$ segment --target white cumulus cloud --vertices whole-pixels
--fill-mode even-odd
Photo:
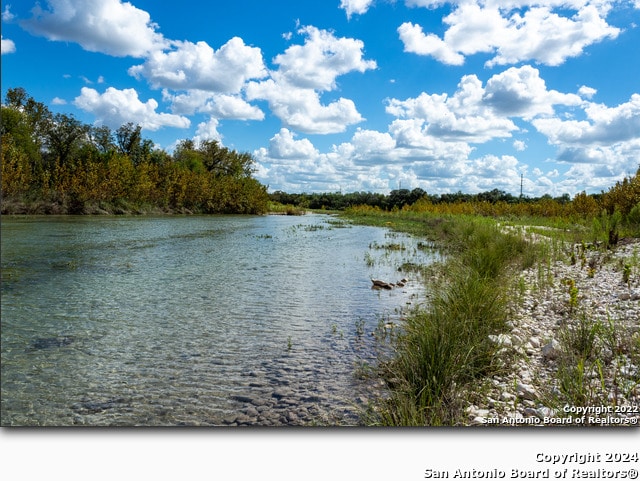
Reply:
[[[356,14],[359,15],[365,14],[367,12],[374,2],[374,0],[340,0],[340,8],[344,9],[346,13],[348,19],[350,19],[352,15]]]
[[[621,142],[634,141],[640,140],[640,94],[633,94],[629,101],[612,108],[601,104],[590,103],[584,109],[586,120],[563,120],[557,117],[537,119],[532,122],[537,129],[548,137],[550,142],[556,144],[586,146],[598,145],[603,146],[610,146]]]
[[[124,56],[143,57],[152,52],[167,46],[167,42],[161,34],[157,32],[157,25],[153,23],[148,12],[138,9],[130,3],[117,0],[46,0],[47,8],[43,9],[38,3],[32,10],[33,16],[20,23],[24,28],[34,34],[43,36],[50,40],[77,42],[86,50],[116,56]]]
[[[318,92],[312,89],[293,88],[285,83],[278,83],[270,79],[263,82],[257,83],[251,82],[247,87],[246,94],[249,100],[264,99],[268,101],[271,111],[289,128],[306,133],[322,134],[343,132],[348,125],[361,122],[363,118],[357,110],[353,101],[349,99],[342,98],[325,105],[321,103]]]
[[[525,142],[520,140],[516,140],[513,142],[513,146],[516,151],[522,151],[526,150],[527,146]]]
[[[421,26],[410,22],[405,22],[398,29],[399,36],[404,45],[404,51],[421,55],[432,56],[437,60],[448,65],[462,65],[464,62],[464,56],[458,52],[435,34],[425,34]]]
[[[561,93],[547,88],[537,69],[527,65],[517,68],[513,67],[491,77],[484,87],[476,75],[463,76],[454,93],[430,94],[423,92],[417,97],[403,100],[389,99],[386,112],[400,118],[418,120],[424,133],[444,140],[484,143],[492,139],[509,137],[519,128],[511,118],[520,118],[527,120],[541,116],[550,116],[555,112],[554,106],[579,106],[584,102],[578,95]]]
[[[518,128],[511,118],[521,118],[528,120],[537,116],[554,114],[554,105],[573,106],[582,104],[583,100],[575,94],[564,94],[547,88],[537,69],[526,65],[519,68],[513,67],[490,78],[485,85],[474,75],[463,76],[454,94],[430,94],[423,92],[417,97],[404,100],[390,99],[387,106],[387,112],[398,117],[419,119],[425,122],[426,133],[443,139],[465,140],[472,142],[485,142],[491,139],[511,136]]]
[[[593,88],[584,85],[579,88],[578,93],[581,96],[585,98],[591,99],[597,92],[597,90]]]
[[[512,67],[501,73],[493,76],[488,81],[485,89],[484,102],[489,105],[497,112],[504,115],[517,116],[527,119],[540,115],[547,115],[552,114],[554,105],[576,106],[582,104],[583,100],[576,94],[564,94],[554,90],[548,90],[545,81],[540,77],[538,69],[526,65],[518,68]]]
[[[258,149],[253,153],[258,165],[257,178],[266,180],[269,185],[276,190],[280,189],[292,192],[327,190],[338,190],[340,185],[350,176],[351,164],[347,161],[328,154],[320,154],[308,139],[296,139],[294,134],[284,127],[270,139],[269,146]]]
[[[141,102],[135,89],[129,89],[119,90],[112,87],[107,88],[104,93],[100,94],[94,88],[82,87],[80,96],[76,97],[73,103],[77,107],[94,115],[98,123],[107,125],[113,128],[117,128],[126,123],[131,122],[138,124],[144,129],[154,131],[164,127],[188,128],[191,124],[188,118],[172,114],[156,112],[158,105],[156,100],[150,99],[146,102]]]
[[[15,43],[12,40],[1,37],[0,44],[0,50],[2,55],[13,53],[16,51]]]
[[[171,102],[171,109],[173,113],[184,115],[192,115],[195,113],[205,113],[220,119],[259,120],[264,120],[264,112],[257,107],[248,103],[239,95],[222,94],[209,92],[200,90],[190,90],[183,94],[172,95],[166,88],[163,92],[163,100]]]
[[[280,82],[285,82],[292,87],[314,89],[322,91],[329,91],[336,88],[336,77],[355,71],[363,73],[367,70],[376,68],[376,62],[372,60],[363,60],[363,53],[364,43],[360,40],[349,38],[337,38],[333,33],[310,26],[299,29],[298,33],[306,36],[304,45],[293,45],[286,49],[284,53],[276,56],[273,61],[280,69],[271,75]]]
[[[305,44],[292,46],[274,58],[274,64],[278,65],[278,69],[271,72],[269,79],[258,82],[248,82],[246,89],[247,100],[266,100],[272,112],[289,128],[306,133],[326,134],[343,132],[347,126],[358,123],[364,120],[352,100],[342,97],[327,104],[323,104],[320,96],[322,92],[331,91],[337,88],[337,77],[352,72],[363,72],[377,67],[375,62],[363,59],[363,42],[348,38],[337,38],[330,32],[312,27],[303,27],[297,32],[305,36]]]
[[[612,2],[608,0],[516,0],[504,2],[493,0],[471,0],[438,2],[413,0],[407,3],[412,6],[432,7],[449,2],[453,11],[442,20],[447,27],[442,38],[432,33],[425,34],[421,26],[410,23],[403,23],[398,30],[406,51],[422,55],[432,56],[442,63],[461,66],[467,56],[482,53],[493,55],[486,66],[504,65],[527,61],[532,61],[553,66],[563,64],[567,58],[581,55],[585,47],[609,38],[615,38],[621,30],[608,24],[606,18]]]
[[[150,54],[145,63],[129,68],[129,74],[137,78],[145,77],[155,88],[188,89],[196,89],[213,92],[232,93],[238,93],[247,80],[265,77],[266,72],[260,48],[246,46],[241,38],[235,36],[216,51],[204,41],[194,43],[186,41],[182,42],[172,42],[173,49],[169,51],[156,51]]]
[[[193,140],[197,145],[204,141],[211,140],[222,141],[222,135],[218,131],[219,121],[215,118],[211,117],[208,121],[199,123],[197,127],[196,134],[193,139]]]
[[[390,160],[393,156],[393,152],[396,147],[396,142],[389,132],[379,132],[374,130],[364,129],[358,129],[354,134],[350,142],[352,148],[352,157],[358,161],[364,161],[369,164],[378,160]]]
[[[273,159],[312,159],[318,156],[318,152],[313,145],[308,139],[295,140],[292,132],[285,128],[283,128],[269,140],[268,156]]]
[[[547,136],[549,142],[560,150],[556,156],[559,161],[573,164],[567,175],[572,185],[579,185],[580,180],[587,184],[578,190],[611,185],[614,180],[619,180],[630,172],[637,170],[640,157],[640,94],[633,94],[629,101],[614,107],[593,103],[587,104],[584,108],[585,120],[567,120],[556,117],[534,119],[532,122],[539,132]],[[589,166],[577,167],[585,164]]]

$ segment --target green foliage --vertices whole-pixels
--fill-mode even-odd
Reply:
[[[617,244],[620,237],[620,231],[622,224],[622,215],[619,209],[610,214],[603,209],[599,217],[594,217],[592,223],[592,229],[594,242],[596,245],[600,244],[607,248],[613,247]]]
[[[63,164],[71,161],[80,148],[83,142],[86,142],[86,138],[89,128],[76,119],[72,116],[63,114],[57,114],[52,117],[50,125],[44,134],[49,162],[53,165],[57,160]]]
[[[592,320],[583,314],[579,319],[564,325],[559,334],[561,348],[558,355],[556,376],[558,390],[550,396],[549,402],[560,410],[563,405],[584,406],[604,405],[602,406],[616,405],[619,401],[623,402],[637,386],[639,381],[637,374],[630,374],[622,370],[628,361],[638,362],[638,335],[622,322],[614,322],[610,317],[607,323]]]
[[[560,334],[560,340],[565,351],[569,352],[573,355],[585,360],[594,360],[599,354],[600,346],[597,341],[603,331],[603,326],[598,322],[592,322],[584,314],[574,323],[563,328]]]
[[[603,194],[603,204],[608,213],[612,214],[617,211],[624,216],[630,213],[633,208],[640,202],[640,165],[635,175],[628,178],[625,177],[621,182],[617,182],[609,191]]]
[[[594,197],[587,195],[584,191],[575,195],[573,202],[573,208],[576,213],[582,217],[589,218],[597,215],[599,209],[598,204]]]
[[[598,392],[591,380],[594,369],[597,375],[601,375],[602,372],[600,363],[597,359],[593,364],[587,362],[584,358],[579,357],[574,359],[574,362],[563,362],[558,366],[557,375],[559,383],[559,389],[562,395],[567,401],[569,405],[576,406],[580,406],[601,405],[606,401],[598,396]]]
[[[113,132],[107,127],[88,127],[70,115],[52,113],[42,104],[29,97],[24,89],[9,89],[1,116],[2,152],[2,213],[65,213],[76,214],[100,212],[124,213],[158,209],[174,212],[262,214],[267,211],[269,199],[265,187],[252,177],[252,156],[222,147],[215,141],[205,141],[196,146],[192,141],[181,141],[173,156],[153,147],[152,141],[143,138],[141,126],[128,122]]]
[[[520,268],[538,266],[538,288],[554,283],[551,266],[554,260],[565,253],[567,243],[581,245],[573,254],[571,263],[589,265],[590,275],[596,275],[596,263],[587,259],[587,250],[598,248],[581,240],[589,236],[589,231],[574,221],[578,218],[563,219],[535,218],[544,227],[534,231],[536,236],[545,236],[551,242],[527,242],[531,229],[511,229],[518,222],[529,223],[532,219],[509,217],[510,223],[468,213],[467,208],[476,209],[475,205],[456,204],[435,206],[422,201],[410,208],[386,212],[379,208],[362,206],[346,209],[345,216],[353,222],[385,227],[425,237],[440,245],[447,256],[445,278],[430,281],[430,304],[408,315],[393,343],[393,357],[381,363],[381,372],[390,390],[390,396],[375,410],[368,412],[367,423],[387,425],[446,425],[467,424],[463,408],[486,379],[508,367],[511,351],[489,341],[489,336],[507,332],[505,295],[525,291],[524,279],[515,276]],[[550,395],[560,405],[578,405],[609,404],[610,386],[604,386],[604,379],[614,378],[621,393],[628,393],[638,382],[622,372],[615,358],[638,359],[640,337],[617,325],[613,328],[580,317],[579,290],[574,280],[564,280],[568,293],[567,305],[571,313],[561,336],[563,353],[558,361],[558,393]],[[597,223],[592,233],[597,232],[600,246],[609,245],[611,232],[623,235],[625,216],[605,211],[595,219]]]
[[[579,290],[576,285],[574,279],[567,279],[566,282],[568,288],[569,300],[568,299],[569,311],[570,313],[574,313],[578,306],[578,298]]]
[[[630,211],[626,218],[626,222],[631,232],[631,235],[640,237],[640,200]]]
[[[398,336],[394,357],[383,365],[383,374],[392,391],[391,398],[380,408],[377,423],[395,425],[452,425],[461,422],[466,395],[483,379],[499,372],[503,367],[497,354],[500,347],[488,337],[506,331],[506,299],[503,287],[511,267],[520,263],[527,243],[519,237],[505,234],[491,224],[483,221],[471,222],[466,218],[440,223],[441,227],[446,225],[447,239],[457,253],[447,264],[447,281],[434,288],[435,294],[429,307],[415,311],[406,318],[402,334]]]
[[[623,283],[628,285],[629,284],[632,267],[629,263],[623,265]]]

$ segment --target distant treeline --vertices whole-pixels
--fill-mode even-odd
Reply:
[[[172,155],[155,147],[152,141],[142,137],[141,126],[128,123],[113,131],[107,126],[89,126],[66,114],[54,114],[43,104],[35,100],[22,88],[8,89],[1,113],[0,133],[1,137],[2,213],[57,213],[61,214],[163,212],[224,213],[266,213],[269,201],[266,187],[252,177],[254,161],[250,154],[237,152],[223,147],[216,141],[205,141],[197,145],[191,140],[181,140]]]
[[[359,206],[365,206],[388,211],[399,209],[447,214],[472,214],[496,216],[510,215],[525,216],[566,217],[577,216],[588,218],[599,216],[605,211],[609,216],[617,212],[626,220],[640,222],[640,167],[634,176],[617,183],[607,191],[596,194],[577,193],[572,199],[568,193],[556,198],[546,195],[540,197],[516,196],[498,189],[476,194],[455,193],[429,194],[421,188],[392,190],[388,195],[368,192],[340,193],[305,193],[295,194],[279,191],[269,194],[270,199],[275,202],[300,208],[336,210],[342,210]]]
[[[412,190],[406,189],[392,190],[388,195],[377,193],[364,192],[342,193],[310,193],[292,194],[279,191],[270,194],[271,200],[279,203],[314,209],[342,210],[346,208],[361,205],[366,205],[387,210],[411,205],[419,200],[428,201],[435,204],[443,203],[476,202],[486,201],[491,203],[504,202],[511,204],[521,202],[534,202],[540,199],[525,197],[521,198],[497,189],[479,194],[467,194],[460,192],[431,195],[419,187]],[[552,199],[561,204],[572,201],[568,193],[560,197]],[[544,199],[551,199],[548,195]]]

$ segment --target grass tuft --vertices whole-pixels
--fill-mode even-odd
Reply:
[[[507,299],[503,285],[514,263],[522,262],[528,244],[520,236],[502,233],[494,224],[483,221],[470,221],[466,218],[464,222],[449,221],[439,225],[446,226],[445,233],[437,233],[449,237],[449,244],[457,254],[449,259],[447,266],[448,278],[435,288],[435,295],[428,307],[417,310],[406,318],[401,335],[397,336],[395,356],[382,365],[383,376],[392,391],[392,395],[378,411],[377,425],[454,425],[464,423],[464,409],[466,396],[480,380],[502,371],[504,353],[499,353],[500,347],[488,337],[508,330],[506,321]]]

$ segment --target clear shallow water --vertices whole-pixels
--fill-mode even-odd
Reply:
[[[398,272],[398,266],[406,261],[428,263],[432,253],[416,248],[418,240],[370,227],[345,226],[329,216],[313,215],[301,217],[272,216],[252,217],[54,217],[2,220],[1,346],[2,350],[2,425],[277,425],[354,423],[373,386],[358,378],[358,366],[375,360],[375,337],[370,335],[383,323],[393,319],[422,292],[422,284],[410,273]],[[371,290],[371,277],[393,282],[409,276],[407,286],[389,291]],[[390,242],[404,249],[379,249]]]

